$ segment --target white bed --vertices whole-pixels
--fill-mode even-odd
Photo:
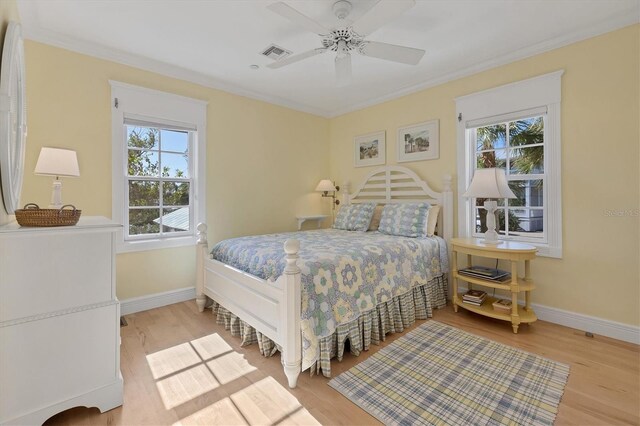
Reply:
[[[302,352],[301,317],[301,271],[296,263],[300,246],[298,240],[290,239],[284,243],[286,264],[282,274],[275,281],[262,279],[211,258],[206,236],[206,224],[198,224],[196,301],[200,312],[204,310],[208,297],[237,316],[281,347],[282,363],[290,387],[294,388],[301,370]],[[443,192],[434,191],[412,171],[406,168],[397,166],[387,166],[376,170],[369,174],[362,185],[350,195],[348,185],[344,186],[343,204],[370,202],[382,204],[424,201],[441,206],[438,224],[438,234],[448,242],[452,236],[453,224],[451,177],[446,175],[443,180]]]

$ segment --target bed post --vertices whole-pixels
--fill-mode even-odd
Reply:
[[[207,225],[203,223],[199,223],[197,226],[197,235],[196,258],[196,302],[199,312],[203,312],[206,304],[206,297],[204,293],[204,281],[205,273],[204,262],[205,258],[208,254]]]
[[[342,201],[343,205],[349,205],[351,200],[350,199],[350,188],[351,186],[349,181],[345,181],[342,186],[343,191],[343,199]]]
[[[288,381],[289,388],[295,388],[301,369],[302,351],[301,324],[301,269],[296,265],[300,245],[299,240],[286,240],[284,244],[285,258],[287,263],[284,272],[284,298],[282,306],[283,313],[282,332],[282,362]]]
[[[444,213],[443,234],[443,238],[449,243],[453,235],[453,203],[452,180],[452,175],[443,175],[443,207]]]

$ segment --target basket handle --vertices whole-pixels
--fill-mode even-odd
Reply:
[[[34,203],[28,203],[22,208],[25,209],[33,209],[38,210],[40,209],[38,205]]]
[[[74,205],[68,204],[67,205],[63,205],[60,209],[59,208],[58,215],[61,215],[63,211],[66,207],[71,207],[72,209],[72,214],[75,213],[76,209],[76,207]]]

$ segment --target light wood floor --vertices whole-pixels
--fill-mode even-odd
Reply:
[[[46,424],[154,425],[193,424],[311,424],[340,425],[377,424],[376,420],[327,385],[328,379],[303,373],[295,390],[288,389],[279,356],[264,358],[258,353],[257,346],[240,347],[238,339],[216,324],[210,310],[199,314],[193,302],[186,302],[126,316],[129,325],[122,327],[121,367],[125,382],[123,406],[102,414],[95,408],[75,408],[52,417]],[[508,323],[478,316],[466,311],[455,313],[449,306],[435,313],[434,319],[484,337],[570,365],[570,374],[555,425],[587,425],[640,424],[640,351],[638,346],[598,336],[589,339],[580,331],[540,321],[529,326],[522,326],[518,335],[513,334]],[[347,354],[342,363],[334,362],[332,366],[334,376],[348,369],[401,335],[390,335],[382,346],[378,346],[356,358]]]

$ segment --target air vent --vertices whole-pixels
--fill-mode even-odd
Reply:
[[[263,50],[262,55],[274,60],[278,60],[289,56],[292,52],[274,44],[272,44]]]

